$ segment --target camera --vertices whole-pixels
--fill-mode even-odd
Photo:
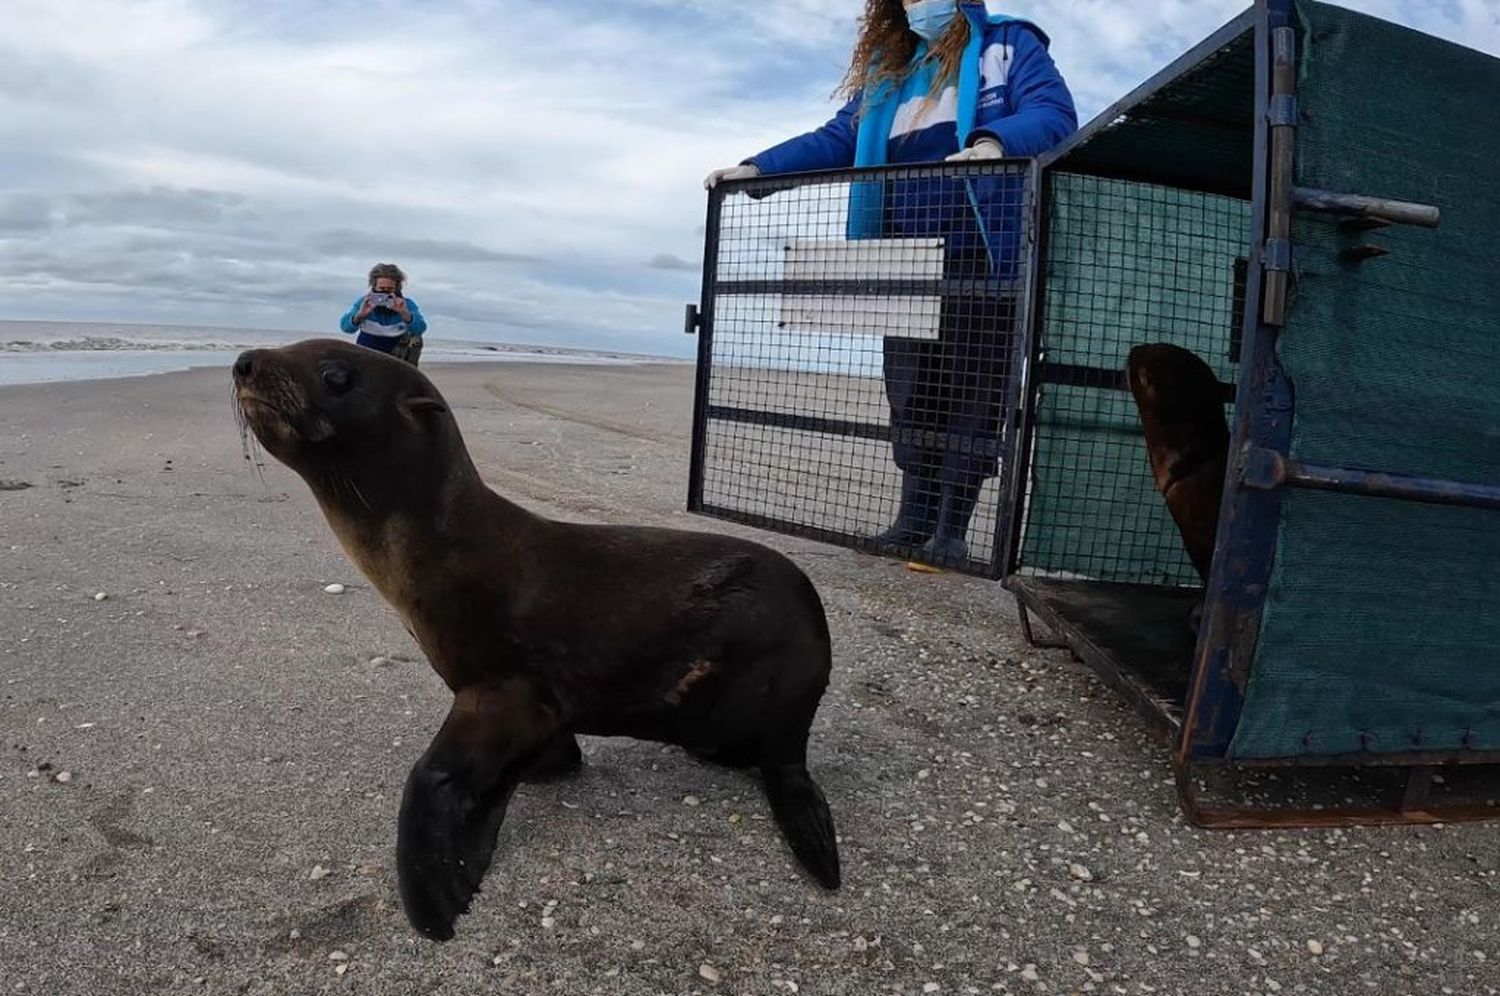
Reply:
[[[395,299],[393,295],[386,293],[371,293],[368,297],[368,303],[373,308],[391,308]]]

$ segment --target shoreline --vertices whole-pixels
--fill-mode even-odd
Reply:
[[[233,349],[195,348],[105,348],[74,350],[46,349],[0,350],[0,393],[12,387],[126,380],[229,366],[243,348],[262,348],[251,346]],[[675,357],[639,354],[545,351],[546,347],[531,350],[520,347],[492,349],[481,347],[477,351],[442,349],[424,351],[422,370],[443,366],[472,366],[518,364],[550,364],[584,366],[667,365],[692,365],[694,361]],[[41,369],[28,376],[22,367],[33,366]]]

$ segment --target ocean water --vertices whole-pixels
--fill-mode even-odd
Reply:
[[[204,366],[227,367],[244,349],[283,345],[320,334],[289,331],[96,323],[0,321],[0,386],[159,374]],[[424,346],[422,364],[441,362],[534,362],[611,364],[639,362],[658,358],[556,348],[435,339]]]

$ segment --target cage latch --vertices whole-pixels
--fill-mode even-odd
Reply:
[[[702,315],[697,305],[689,303],[685,306],[684,333],[692,336],[701,330],[703,323]]]
[[[1286,482],[1286,466],[1284,458],[1278,452],[1261,447],[1250,446],[1245,452],[1240,475],[1241,482],[1244,486],[1260,490],[1272,490],[1280,487]]]

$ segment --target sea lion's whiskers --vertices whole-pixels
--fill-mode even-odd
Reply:
[[[231,381],[230,388],[231,407],[241,441],[243,458],[252,465],[262,486],[268,488],[264,473],[265,463],[261,456],[259,441],[250,428],[248,415],[245,410],[237,385]]]

